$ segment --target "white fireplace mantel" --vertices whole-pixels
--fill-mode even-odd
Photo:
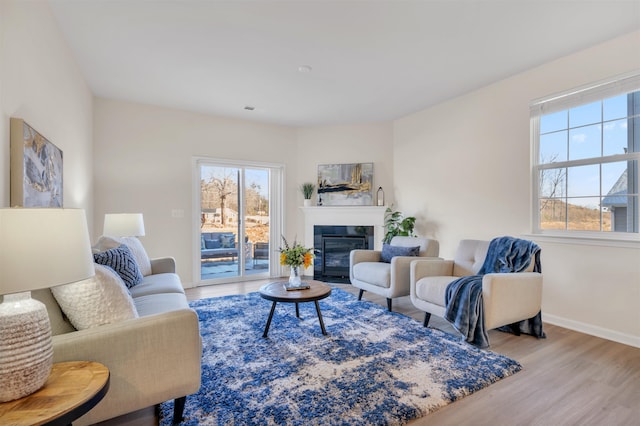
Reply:
[[[313,206],[311,207],[300,207],[304,214],[305,222],[305,226],[304,230],[306,247],[313,247],[314,243],[314,226],[319,225],[350,226],[374,226],[374,249],[381,250],[382,244],[385,207],[386,206]]]

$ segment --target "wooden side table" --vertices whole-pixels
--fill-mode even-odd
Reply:
[[[50,376],[43,388],[28,396],[12,401],[0,403],[0,425],[6,426],[39,425],[70,425],[72,421],[82,416],[100,402],[107,392],[109,387],[109,369],[98,362],[80,361],[54,363]]]

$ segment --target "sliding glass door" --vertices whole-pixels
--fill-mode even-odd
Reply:
[[[209,284],[270,277],[272,266],[274,233],[273,214],[278,205],[281,171],[280,167],[266,165],[199,159],[196,163],[198,185],[199,211],[199,229],[197,240],[199,257],[197,267],[200,284]]]

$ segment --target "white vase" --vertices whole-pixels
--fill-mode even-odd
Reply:
[[[302,282],[301,283],[300,267],[298,266],[291,266],[290,270],[290,274],[289,281],[288,280],[289,287],[297,287],[301,286]]]
[[[311,205],[311,200],[309,199],[304,199],[304,207],[310,207]]]

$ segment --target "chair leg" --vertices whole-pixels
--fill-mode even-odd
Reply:
[[[360,301],[362,298],[364,291],[365,290],[361,289],[359,291],[358,300]]]
[[[425,315],[423,325],[425,327],[427,327],[430,320],[431,314],[429,312],[425,312]]]
[[[182,396],[184,397],[176,398],[174,401],[174,414],[172,424],[174,425],[178,425],[182,422],[183,418],[183,414],[185,406],[186,400],[186,396]]]
[[[392,300],[391,298],[387,298],[387,307],[389,312],[392,312]]]
[[[514,335],[519,336],[520,336],[520,326],[519,322],[517,322],[515,323],[509,324],[508,328],[509,327]]]

